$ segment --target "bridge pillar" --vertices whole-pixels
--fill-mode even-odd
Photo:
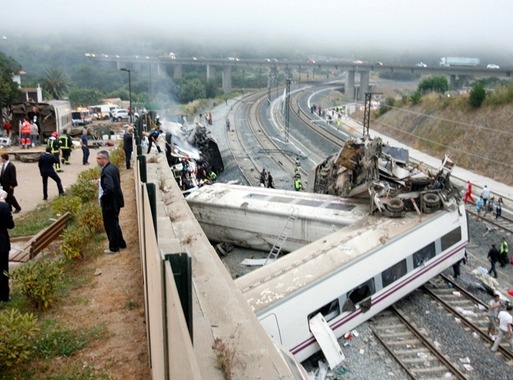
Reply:
[[[466,75],[461,75],[451,74],[449,77],[449,88],[453,90],[461,89],[468,78],[468,76]]]
[[[359,98],[362,99],[366,96],[364,95],[369,92],[369,80],[370,72],[368,71],[360,71],[360,89]]]
[[[350,97],[354,98],[355,94],[355,88],[354,84],[355,78],[355,70],[348,70],[346,77],[345,92],[346,97]]]
[[[449,88],[452,89],[457,88],[457,79],[455,74],[451,74],[449,77]]]
[[[182,78],[183,71],[183,67],[182,64],[178,63],[180,64],[174,64],[173,67],[173,77],[174,79],[178,79]]]
[[[228,93],[231,92],[232,88],[232,75],[231,77],[232,66],[230,65],[225,65],[224,67],[223,65],[222,86],[224,93]]]
[[[211,80],[215,80],[216,74],[216,69],[214,65],[208,64],[207,67],[207,75],[206,73],[207,81]]]

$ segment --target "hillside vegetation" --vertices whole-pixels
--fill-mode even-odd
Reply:
[[[480,108],[473,108],[468,105],[468,95],[459,95],[451,97],[435,93],[431,93],[423,97],[418,104],[412,105],[408,101],[392,107],[385,113],[379,117],[375,116],[371,122],[371,128],[406,144],[436,157],[442,157],[447,152],[457,165],[509,185],[513,185],[513,179],[511,175],[513,167],[513,102],[499,105],[492,105],[486,100]]]

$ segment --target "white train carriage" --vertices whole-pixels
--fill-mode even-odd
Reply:
[[[188,195],[186,200],[205,233],[210,240],[221,242],[228,242],[239,246],[269,251],[285,227],[288,235],[281,248],[287,253],[298,249],[357,221],[369,213],[370,208],[368,202],[356,199],[342,199],[337,196],[254,187],[217,183],[210,186],[204,186]],[[295,220],[288,220],[291,215]]]
[[[465,247],[468,241],[467,220],[464,207],[453,200],[445,209],[426,214],[408,213],[402,218],[388,218],[378,215],[368,216],[349,226],[287,255],[270,265],[258,269],[234,281],[270,336],[292,352],[299,361],[303,361],[318,351],[320,347],[310,330],[309,320],[319,313],[323,315],[328,325],[338,338],[394,303],[464,257]]]

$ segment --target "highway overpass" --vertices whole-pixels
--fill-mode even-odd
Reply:
[[[222,69],[222,87],[225,92],[230,92],[232,88],[232,68],[239,68],[250,67],[267,69],[271,76],[282,70],[287,76],[296,71],[316,71],[320,73],[326,73],[330,70],[335,70],[346,73],[345,78],[345,92],[348,97],[359,97],[369,91],[369,77],[371,71],[378,72],[406,73],[428,75],[445,75],[449,77],[449,81],[452,88],[459,88],[467,77],[505,77],[510,78],[513,71],[513,67],[494,69],[479,66],[475,67],[452,67],[432,66],[422,67],[406,65],[389,65],[380,63],[350,62],[346,60],[327,60],[321,61],[307,60],[303,61],[297,60],[282,60],[266,58],[243,59],[233,58],[224,58],[184,57],[180,58],[173,56],[146,56],[132,55],[128,56],[90,53],[85,53],[86,58],[98,61],[116,62],[118,69],[124,67],[128,64],[157,65],[157,76],[161,73],[164,65],[171,65],[173,69],[173,77],[177,79],[183,76],[183,67],[189,65],[206,67],[207,80],[215,77],[218,69]],[[359,81],[360,91],[355,91],[357,78]]]

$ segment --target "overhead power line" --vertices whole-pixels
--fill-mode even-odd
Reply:
[[[496,133],[500,133],[508,135],[513,136],[513,132],[508,131],[500,129],[491,128],[473,124],[470,124],[465,122],[454,120],[444,118],[423,113],[392,106],[387,106],[387,108],[394,109],[399,111],[429,118],[450,123],[474,128],[484,130],[491,131]]]
[[[498,161],[488,158],[486,158],[481,155],[470,153],[466,151],[459,149],[453,147],[449,145],[440,143],[403,130],[392,126],[381,121],[376,121],[376,124],[380,124],[386,127],[411,136],[416,138],[430,143],[436,145],[446,148],[453,152],[458,152],[477,159],[482,160],[486,160],[492,163],[498,164],[506,167],[513,168],[513,165],[508,164],[503,161]]]

